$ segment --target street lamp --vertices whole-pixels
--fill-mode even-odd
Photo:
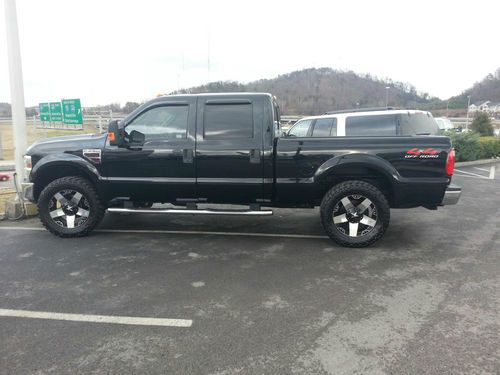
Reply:
[[[388,105],[388,96],[390,87],[388,86],[385,87],[386,91],[386,95],[385,106],[387,109]]]
[[[21,60],[15,0],[5,0],[5,18],[7,46],[7,56],[8,60],[11,98],[12,118],[13,133],[15,152],[15,169],[19,180],[23,181],[24,173],[24,164],[23,157],[27,147],[26,130],[26,121],[24,95],[23,80],[21,64]]]
[[[467,111],[466,129],[466,132],[468,132],[469,118],[469,114],[470,102],[471,96],[469,95],[466,97],[468,98]]]

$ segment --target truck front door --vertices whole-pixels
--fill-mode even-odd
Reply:
[[[221,96],[198,97],[196,145],[196,160],[197,194],[198,198],[215,203],[224,203],[243,204],[259,202],[263,197],[263,128],[264,115],[263,98],[254,96]]]
[[[173,202],[178,199],[192,199],[196,197],[195,160],[194,162],[196,103],[196,98],[187,98],[181,101],[166,99],[162,101],[154,102],[145,108],[126,124],[124,131],[128,134],[135,130],[145,134],[145,142],[143,146],[136,148],[111,146],[108,144],[103,153],[103,165],[109,193],[116,197],[129,197],[133,200],[148,202]]]

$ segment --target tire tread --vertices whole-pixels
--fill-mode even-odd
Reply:
[[[359,180],[349,180],[340,183],[332,187],[325,195],[321,204],[320,211],[322,224],[329,237],[341,246],[352,248],[366,247],[371,245],[380,239],[384,234],[388,226],[390,218],[390,211],[389,204],[384,194],[375,186],[367,182]],[[332,228],[334,224],[329,221],[330,216],[328,210],[332,209],[332,205],[337,197],[344,195],[348,193],[353,194],[358,190],[361,195],[365,190],[378,199],[377,206],[378,211],[382,226],[374,236],[363,242],[353,242],[347,241],[335,232]]]
[[[64,238],[80,237],[87,236],[100,222],[104,216],[105,212],[105,208],[101,201],[97,192],[93,185],[86,179],[78,176],[67,176],[55,180],[48,184],[42,191],[38,200],[39,204],[39,211],[40,209],[40,202],[42,202],[46,199],[52,197],[47,197],[47,194],[55,187],[63,185],[76,185],[81,189],[86,191],[87,194],[92,194],[96,202],[96,207],[94,208],[96,215],[91,224],[86,226],[82,231],[71,233],[67,233],[55,230],[49,223],[44,220],[42,214],[40,217],[42,224],[49,232],[59,237]]]

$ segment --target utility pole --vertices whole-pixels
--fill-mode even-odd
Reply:
[[[387,109],[388,105],[388,96],[390,87],[388,86],[385,87],[386,91],[386,97],[385,106]]]
[[[17,20],[17,16],[15,0],[4,0],[5,6],[5,17],[7,44],[7,51],[9,67],[9,74],[11,98],[13,135],[15,151],[15,167],[18,178],[21,182],[24,178],[24,163],[23,158],[27,147],[26,130],[26,121],[23,80],[18,29]]]
[[[466,132],[468,132],[469,120],[469,114],[470,102],[471,96],[469,95],[466,97],[468,98],[467,113],[466,128]]]
[[[207,24],[207,78],[208,82],[206,83],[210,83],[210,28]]]

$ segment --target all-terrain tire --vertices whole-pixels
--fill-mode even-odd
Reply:
[[[350,180],[338,184],[332,187],[325,195],[321,203],[320,212],[322,224],[326,232],[330,238],[340,245],[353,248],[369,246],[379,240],[384,234],[389,224],[390,218],[390,209],[389,204],[385,196],[378,188],[367,182],[356,180]],[[334,224],[334,210],[339,208],[344,197],[364,197],[358,199],[362,200],[368,198],[372,204],[369,208],[375,213],[376,219],[375,224],[371,227],[363,225],[366,229],[366,234],[361,233],[355,237],[350,235],[349,229],[343,229],[341,225]],[[350,225],[350,221],[345,221],[346,226]],[[358,228],[355,232],[358,233]]]
[[[45,228],[53,234],[57,236],[66,238],[87,236],[100,222],[105,214],[105,209],[94,187],[87,179],[76,176],[68,176],[53,181],[44,188],[39,197],[38,202],[38,209],[40,219]],[[73,191],[80,193],[82,197],[81,199],[85,199],[88,215],[81,224],[72,228],[63,226],[51,217],[51,210],[50,206],[54,203],[54,197],[58,192]]]

